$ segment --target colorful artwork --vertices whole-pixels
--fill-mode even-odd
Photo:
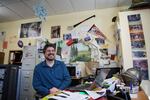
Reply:
[[[132,51],[132,56],[135,58],[142,58],[147,57],[146,51]]]
[[[149,79],[148,76],[148,64],[146,56],[147,58],[147,56],[145,44],[144,34],[142,24],[141,18],[140,14],[135,14],[133,15],[129,15],[128,18],[129,28],[131,43],[132,51],[133,63],[133,67],[136,67],[140,69],[142,73],[142,79],[147,79],[145,80]]]
[[[141,41],[131,41],[131,46],[133,50],[135,49],[136,50],[140,49],[141,50],[145,50],[145,41],[143,40],[139,40]]]
[[[132,49],[141,49],[145,50],[145,43],[143,31],[141,19],[140,14],[136,14],[134,15],[130,15],[128,16],[129,28],[130,35],[131,41],[131,45]]]
[[[63,34],[63,40],[68,40],[72,39],[71,33],[67,34]]]
[[[51,29],[51,38],[60,38],[60,34],[61,28],[60,26],[52,26]]]
[[[95,38],[96,41],[98,45],[102,45],[105,44],[105,40],[100,38]]]
[[[81,61],[90,61],[91,59],[91,52],[90,48],[82,43],[76,43],[78,44],[74,44],[71,46],[71,50],[69,51],[71,51],[70,56],[71,57],[70,62]]]
[[[41,23],[43,22],[31,22],[33,23],[29,23],[21,24],[21,28],[19,36],[20,38],[24,38],[37,37],[41,36]]]
[[[147,60],[133,60],[133,66],[139,68],[141,71],[142,75],[142,79],[146,80],[150,79],[148,77],[148,64]]]
[[[128,16],[128,21],[131,22],[140,21],[141,19],[140,14],[134,14],[136,15],[132,15]]]

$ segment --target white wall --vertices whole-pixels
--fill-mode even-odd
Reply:
[[[51,16],[48,17],[47,20],[42,22],[42,36],[48,38],[50,41],[50,38],[51,26],[60,25],[61,25],[61,37],[62,39],[62,34],[70,32],[67,30],[67,26],[73,25],[90,16],[95,14],[96,16],[96,18],[93,18],[87,21],[81,25],[79,27],[83,25],[89,25],[96,24],[99,29],[106,35],[109,40],[108,44],[109,44],[110,47],[112,47],[115,45],[115,41],[113,37],[114,29],[114,23],[111,21],[114,16],[118,15],[118,12],[122,9],[127,8],[125,7],[115,7],[117,8],[112,8],[97,10],[88,11],[72,13],[68,14]],[[22,49],[17,46],[17,41],[20,39],[18,38],[19,34],[18,34],[22,23],[26,23],[30,22],[39,21],[39,19],[37,18],[32,18],[34,19],[20,20],[11,22],[1,23],[0,24],[0,31],[5,31],[6,33],[6,37],[5,41],[8,41],[8,48],[4,50],[5,54],[5,62],[3,63],[7,64],[8,62],[9,51],[12,50],[18,50]],[[21,40],[23,41],[24,45],[28,45],[28,44],[30,41],[33,46],[36,42],[36,39],[32,38],[27,39],[23,38]],[[2,50],[2,43],[0,43],[0,50]]]

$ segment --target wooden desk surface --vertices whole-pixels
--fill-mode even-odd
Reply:
[[[144,90],[141,89],[138,93],[138,94],[137,98],[132,98],[132,100],[149,100],[147,95],[145,94]]]

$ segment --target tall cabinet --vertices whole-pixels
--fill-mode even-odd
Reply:
[[[36,60],[36,46],[24,46],[23,51],[22,65],[20,75],[20,93],[19,100],[34,100],[35,91],[34,90],[32,86],[32,82],[33,72],[36,62],[35,64]]]
[[[127,11],[119,12],[119,16],[120,30],[120,34],[122,50],[122,54],[123,62],[122,64],[125,70],[129,68],[136,67],[137,67],[141,70],[142,74],[142,78],[146,80],[149,79],[150,79],[150,9],[143,9],[141,10]]]

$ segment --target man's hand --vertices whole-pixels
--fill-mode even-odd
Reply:
[[[57,92],[60,91],[60,90],[54,87],[50,89],[49,88],[49,93],[52,94]]]

